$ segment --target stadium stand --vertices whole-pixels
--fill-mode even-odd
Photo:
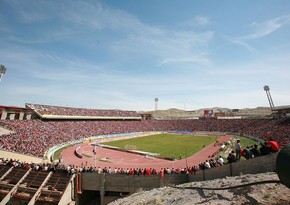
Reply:
[[[70,181],[71,177],[70,175],[67,175],[67,173],[58,172],[53,174],[52,175],[45,184],[45,185],[41,190],[39,197],[37,199],[35,204],[39,204],[40,205],[48,201],[52,204],[58,204],[62,196]]]
[[[67,172],[67,167],[57,165],[49,164],[38,164],[22,162],[9,159],[1,159],[0,174],[1,172],[0,189],[0,198],[1,204],[14,204],[20,201],[26,204],[59,204],[69,184],[73,180],[73,176]],[[70,193],[71,189],[66,192]]]
[[[13,132],[6,132],[0,136],[0,149],[39,157],[43,157],[48,148],[71,141],[89,138],[93,136],[152,131],[167,131],[212,132],[226,132],[235,133],[239,135],[249,136],[266,141],[270,138],[274,138],[282,147],[290,142],[290,118],[244,119],[202,119],[180,120],[140,120],[138,113],[130,111],[87,109],[79,108],[70,108],[54,106],[27,104],[27,110],[32,110],[40,117],[35,119],[12,120],[0,119],[0,127]],[[0,198],[1,202],[6,203],[21,200],[26,203],[31,202],[34,204],[59,204],[73,179],[74,172],[88,173],[99,171],[92,168],[82,167],[77,169],[57,164],[34,164],[10,160],[1,159],[0,172]],[[150,175],[165,174],[194,174],[200,170],[204,170],[204,162],[198,165],[190,167],[181,167],[174,170],[167,168],[161,171],[159,170],[150,171]],[[143,170],[135,169],[122,168],[123,175],[136,175]],[[211,167],[218,166],[213,158],[208,160]],[[113,169],[110,171],[101,169],[100,174],[109,173],[114,173]],[[46,116],[54,116],[51,118]],[[146,175],[146,171],[142,172]],[[80,176],[76,181],[80,180]]]
[[[132,121],[86,121],[82,120],[74,121],[43,121],[39,119],[29,120],[0,120],[0,126],[13,131],[13,133],[5,134],[0,136],[0,148],[4,150],[41,157],[49,147],[69,141],[87,138],[93,136],[113,134],[152,131],[164,131],[185,130],[196,131],[219,132],[225,132],[238,133],[242,135],[252,136],[260,139],[267,140],[271,137],[275,139],[282,147],[289,142],[290,130],[290,121],[289,117],[284,119],[247,119],[225,120],[210,119],[208,120],[154,120]]]
[[[75,108],[68,107],[54,106],[47,105],[31,104],[27,103],[25,108],[33,110],[38,116],[44,119],[116,119],[137,120],[141,120],[141,116],[135,111],[112,110],[95,109]]]

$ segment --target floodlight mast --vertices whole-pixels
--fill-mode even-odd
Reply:
[[[265,90],[270,106],[271,110],[275,109],[274,108],[274,104],[270,93],[270,89],[268,85],[265,85],[264,88],[264,92]]]
[[[5,66],[1,64],[0,67],[0,83],[2,79],[2,78],[6,71],[6,67]]]
[[[155,111],[159,110],[158,109],[158,103],[159,99],[157,98],[155,98]]]

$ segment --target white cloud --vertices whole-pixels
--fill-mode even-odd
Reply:
[[[286,16],[277,17],[261,23],[254,22],[248,27],[254,30],[250,34],[238,37],[229,37],[226,39],[232,43],[239,45],[246,48],[248,51],[252,52],[256,51],[254,47],[250,45],[250,41],[253,40],[262,38],[266,37],[270,35],[279,29],[280,29],[284,26],[289,25],[290,21],[290,15],[286,15]]]
[[[164,30],[158,34],[154,33],[150,33],[150,30],[149,30],[141,35],[135,36],[129,36],[129,38],[123,39],[117,43],[112,47],[115,53],[122,52],[122,58],[124,54],[125,55],[134,58],[135,55],[141,55],[150,56],[151,59],[156,59],[158,66],[171,64],[182,63],[193,63],[197,64],[206,65],[210,64],[210,60],[207,55],[208,49],[208,45],[213,37],[213,33],[209,31],[210,32],[197,33],[193,32],[179,31],[174,31]]]
[[[201,26],[207,25],[211,22],[210,21],[208,17],[202,16],[196,16],[198,17],[194,17],[196,18],[194,19],[197,25],[203,25]]]
[[[10,39],[16,43],[35,45],[40,45],[52,42],[59,42],[63,41],[78,47],[92,47],[103,37],[99,34],[103,31],[107,29],[123,37],[118,39],[114,37],[106,36],[108,44],[106,48],[112,48],[114,53],[110,53],[111,58],[126,60],[126,56],[132,59],[137,55],[146,58],[156,59],[155,65],[162,65],[172,63],[184,63],[209,64],[210,60],[207,56],[208,43],[213,37],[213,32],[209,31],[201,32],[196,32],[183,30],[179,31],[178,30],[172,31],[157,27],[144,24],[138,18],[120,10],[105,7],[99,2],[90,3],[79,1],[74,2],[74,4],[67,4],[61,3],[55,8],[55,4],[46,1],[38,3],[31,7],[17,1],[10,1],[11,5],[21,11],[19,15],[27,21],[31,23],[36,19],[48,27],[32,39],[23,39],[15,36]],[[195,24],[207,24],[209,21],[207,17],[197,16],[194,20]],[[49,18],[63,26],[57,27],[50,25]],[[90,37],[80,39],[79,37],[87,33],[91,33]]]
[[[186,21],[181,24],[181,26],[187,29],[200,27],[204,27],[210,25],[211,23],[210,18],[206,16],[195,16],[195,17]]]
[[[254,31],[252,34],[242,37],[241,38],[241,39],[248,40],[253,39],[262,38],[269,35],[282,27],[290,23],[290,15],[286,16],[284,16],[271,19],[267,21],[260,23],[253,22],[251,25],[251,29],[252,27]]]

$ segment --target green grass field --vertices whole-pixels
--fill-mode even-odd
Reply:
[[[160,154],[161,157],[173,158],[173,157],[178,159],[187,157],[192,155],[203,148],[203,147],[208,145],[218,139],[220,137],[214,136],[195,136],[184,134],[157,134],[159,135],[154,135],[142,137],[123,140],[101,143],[103,144],[116,147],[125,150],[129,148],[131,149],[133,148],[137,150],[142,151]]]

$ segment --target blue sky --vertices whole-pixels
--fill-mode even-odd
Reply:
[[[155,109],[155,98],[159,98],[158,109],[176,108],[190,110],[213,107],[242,108],[252,108],[269,105],[263,86],[268,84],[275,106],[290,105],[290,1],[284,0],[244,0],[238,1],[226,0],[222,1],[196,0],[108,0],[104,1],[90,0],[0,0],[0,64],[6,65],[7,71],[0,84],[0,105],[24,107],[25,103],[47,104],[74,107],[147,111]]]

